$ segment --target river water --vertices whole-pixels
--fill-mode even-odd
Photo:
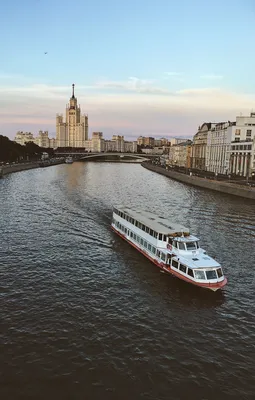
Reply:
[[[254,299],[255,229],[255,206],[253,201],[187,186],[147,170],[137,164],[103,163],[91,162],[37,169],[9,175],[0,181],[0,356],[1,364],[0,399],[7,399],[87,399],[122,399],[172,399],[252,399],[255,393],[255,303]],[[202,239],[201,245],[222,264],[229,282],[224,291],[213,293],[192,286],[165,274],[110,230],[112,206],[120,203],[132,205],[162,214],[185,226]]]

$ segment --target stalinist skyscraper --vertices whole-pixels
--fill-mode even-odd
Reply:
[[[63,122],[63,114],[57,114],[56,119],[56,138],[58,147],[85,147],[85,141],[88,140],[88,115],[81,115],[81,109],[77,105],[77,99],[74,94],[74,83],[72,86],[72,97],[70,98],[70,102],[66,107],[66,122]]]

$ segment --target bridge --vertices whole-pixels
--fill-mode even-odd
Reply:
[[[61,156],[65,156],[69,155],[73,157],[74,159],[79,160],[84,160],[104,159],[108,159],[114,161],[131,162],[132,160],[136,162],[141,162],[150,159],[156,158],[160,156],[160,155],[155,154],[133,153],[111,152],[90,152],[74,151],[72,150],[68,151],[56,150],[54,155]]]

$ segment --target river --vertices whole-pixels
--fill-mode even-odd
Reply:
[[[207,400],[252,399],[255,392],[254,362],[255,358],[255,304],[254,300],[255,220],[255,203],[245,199],[188,186],[147,170],[140,165],[132,164],[87,162],[32,170],[9,175],[0,180],[0,230],[1,234],[0,257],[0,347],[1,373],[0,396],[2,400],[31,399],[100,399]],[[110,230],[112,208],[113,204],[128,204],[154,211],[190,228],[193,234],[201,237],[201,245],[222,264],[229,283],[223,292],[207,292],[160,272],[158,268]]]

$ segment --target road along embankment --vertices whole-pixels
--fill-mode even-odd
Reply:
[[[161,167],[152,164],[144,161],[141,165],[145,168],[152,171],[168,177],[187,184],[199,187],[216,191],[233,195],[250,199],[255,200],[255,187],[244,187],[238,184],[212,180],[206,178],[202,178],[188,175],[170,170],[167,170]]]

